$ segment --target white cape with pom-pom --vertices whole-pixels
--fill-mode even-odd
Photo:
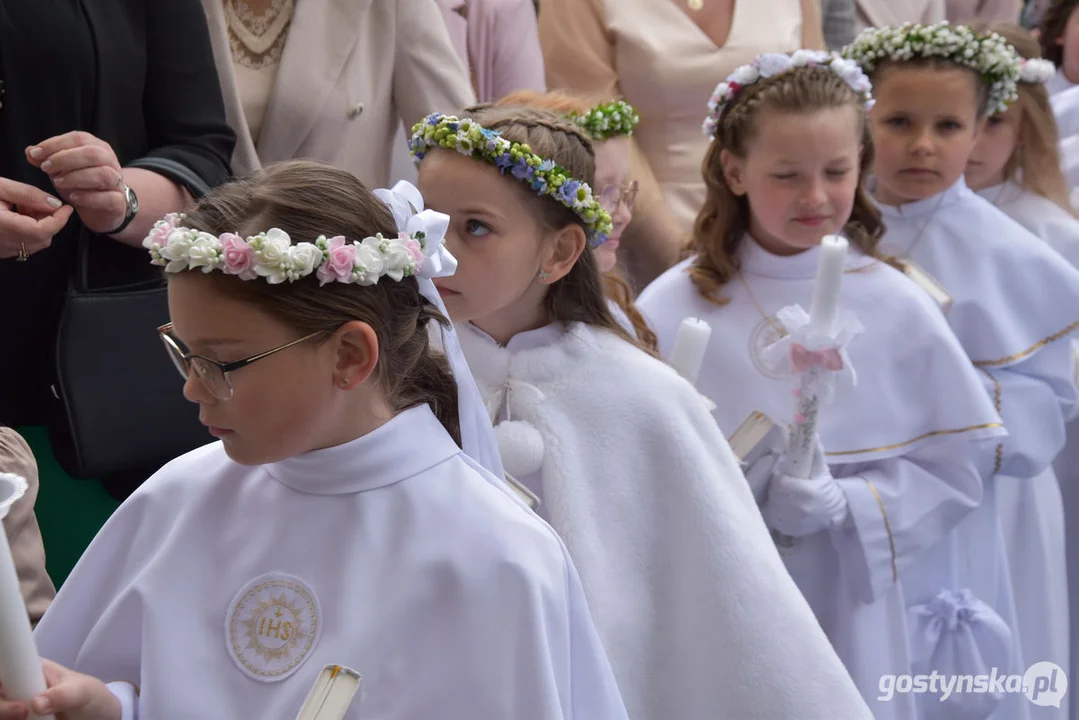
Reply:
[[[628,709],[634,720],[713,720],[717,718],[854,720],[873,717],[784,567],[735,458],[699,394],[672,369],[607,332],[574,323],[545,345],[517,351],[503,348],[471,326],[459,325],[461,344],[486,401],[504,397],[511,420],[533,426],[542,437],[542,510],[569,548]],[[525,462],[537,447],[519,427],[505,432]]]

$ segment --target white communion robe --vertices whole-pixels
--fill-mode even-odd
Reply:
[[[1077,398],[1070,337],[1079,327],[1079,274],[1053,249],[966,186],[962,178],[940,195],[899,207],[881,206],[887,230],[881,250],[914,262],[942,285],[954,300],[946,316],[969,357],[983,374],[985,385],[1004,420],[1010,436],[1002,443],[996,481],[1002,526],[1013,557],[1011,571],[1024,659],[1027,663],[1049,661],[1067,669],[1069,661],[1068,598],[1063,512],[1060,490],[1051,465],[1065,444],[1065,422],[1075,413]],[[1031,718],[1065,718],[1069,696],[1065,696],[1061,709],[1031,706]]]
[[[830,469],[848,502],[849,518],[845,526],[796,539],[794,547],[781,551],[788,567],[879,720],[955,716],[953,707],[928,696],[900,695],[881,700],[881,676],[931,673],[977,674],[982,668],[951,665],[940,657],[968,631],[982,636],[985,623],[959,626],[954,635],[943,634],[939,640],[920,628],[927,613],[937,627],[955,619],[955,607],[942,600],[969,590],[989,622],[1008,643],[1014,616],[998,521],[983,490],[981,465],[991,464],[993,447],[1004,432],[999,418],[938,308],[897,270],[853,249],[848,253],[839,304],[842,313],[852,312],[866,329],[846,347],[858,384],[837,381],[834,398],[820,410],[818,433]],[[739,253],[741,275],[722,288],[730,303],[722,307],[705,299],[687,274],[693,257],[664,273],[643,291],[637,304],[658,336],[662,355],[670,357],[681,322],[687,317],[703,318],[712,328],[697,387],[717,405],[714,415],[728,437],[754,412],[762,412],[783,429],[794,424],[798,378],[766,361],[764,352],[781,338],[778,311],[795,304],[809,312],[820,253],[819,247],[786,258],[770,254],[747,235]],[[1022,697],[1004,700],[994,717],[1011,720],[1024,717]],[[995,654],[1002,670],[1019,665],[1014,645]],[[981,568],[970,568],[969,558],[978,553]],[[920,704],[939,714],[923,714]]]
[[[854,720],[873,717],[783,566],[731,450],[711,418],[703,398],[672,369],[609,332],[575,323],[540,329],[542,342],[502,347],[472,325],[458,325],[462,348],[493,414],[507,415],[539,445],[535,469],[541,473],[542,509],[570,550],[629,713],[634,720],[776,720]],[[507,471],[520,466],[517,450],[503,446],[499,441]]]
[[[380,428],[352,442],[263,466],[246,467],[229,460],[219,442],[194,451],[166,465],[125,502],[95,538],[35,632],[41,655],[107,681],[126,681],[140,686],[139,713],[142,718],[295,718],[322,667],[332,664],[350,667],[363,675],[360,690],[345,718],[476,720],[480,718],[566,719],[627,718],[574,568],[559,538],[496,479],[461,452],[426,405],[406,410]]]
[[[1063,256],[1074,267],[1079,268],[1079,219],[1046,198],[1023,189],[1011,181],[979,191],[980,195],[1000,209]],[[1074,420],[1068,424],[1066,447],[1057,457],[1053,465],[1063,499],[1066,538],[1068,583],[1070,598],[1070,658],[1074,669],[1079,656],[1079,420]],[[1073,353],[1079,373],[1079,340],[1073,339]],[[1079,714],[1079,703],[1072,703],[1073,718]],[[1068,676],[1079,677],[1073,668]],[[1046,529],[1039,528],[1043,535]],[[1079,374],[1075,379],[1079,385]]]

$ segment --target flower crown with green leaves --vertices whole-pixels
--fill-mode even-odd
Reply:
[[[897,27],[868,28],[858,35],[852,43],[841,50],[843,56],[856,62],[867,72],[871,73],[881,62],[892,61],[900,62],[923,58],[939,58],[970,69],[977,73],[988,86],[988,113],[993,115],[1003,112],[1018,98],[1017,84],[1020,79],[1020,59],[1013,48],[998,34],[990,32],[982,35],[977,34],[968,27],[944,22],[931,25],[907,23]]]
[[[589,185],[573,178],[560,166],[533,153],[528,145],[507,140],[497,132],[486,128],[471,119],[433,113],[414,126],[409,146],[418,167],[428,150],[435,148],[454,150],[463,155],[493,164],[503,174],[509,173],[541,196],[548,197],[570,209],[583,221],[590,246],[594,248],[605,242],[612,228],[612,219],[595,198]]]
[[[199,269],[204,273],[218,271],[247,280],[263,278],[270,284],[294,282],[315,273],[321,285],[333,282],[371,286],[384,277],[397,281],[415,275],[430,278],[453,274],[457,262],[444,247],[444,236],[449,223],[449,216],[422,208],[422,197],[414,187],[402,181],[392,189],[377,189],[373,192],[392,211],[400,233],[395,237],[384,237],[381,233],[351,242],[341,235],[329,238],[321,235],[312,242],[293,242],[287,232],[276,228],[247,237],[232,233],[216,235],[182,226],[183,214],[171,213],[157,221],[142,243],[151,254],[151,264],[161,266],[170,274]]]
[[[707,105],[708,113],[702,125],[702,132],[714,140],[723,112],[744,88],[795,69],[805,67],[827,67],[842,79],[862,100],[865,108],[869,110],[873,104],[870,81],[856,62],[844,59],[834,52],[800,49],[792,53],[764,53],[755,57],[751,63],[737,68],[722,82],[717,85]]]
[[[592,139],[599,141],[603,141],[613,137],[631,136],[640,119],[633,107],[622,99],[606,103],[602,103],[594,107],[584,114],[572,113],[569,118],[587,132]]]

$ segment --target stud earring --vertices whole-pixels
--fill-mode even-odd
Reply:
[[[545,270],[539,270],[541,271],[537,274],[540,280],[544,280],[548,279],[549,275]]]
[[[341,379],[338,384],[339,384],[340,388],[345,389],[349,389],[350,385],[350,381],[347,379]]]

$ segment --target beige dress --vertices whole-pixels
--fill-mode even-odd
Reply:
[[[897,26],[906,22],[932,24],[946,20],[946,0],[857,0],[857,18],[859,30],[869,27],[882,27]]]
[[[804,45],[823,49],[818,0],[736,0],[729,35],[723,46],[719,48],[673,0],[542,0],[539,29],[549,87],[584,94],[591,100],[604,100],[623,95],[638,111],[642,120],[634,136],[639,153],[631,164],[631,173],[641,183],[636,215],[657,211],[655,205],[662,198],[681,231],[687,235],[706,195],[700,168],[709,141],[701,132],[707,102],[716,85],[738,66],[764,51],[790,52]],[[804,11],[814,19],[803,27]]]

